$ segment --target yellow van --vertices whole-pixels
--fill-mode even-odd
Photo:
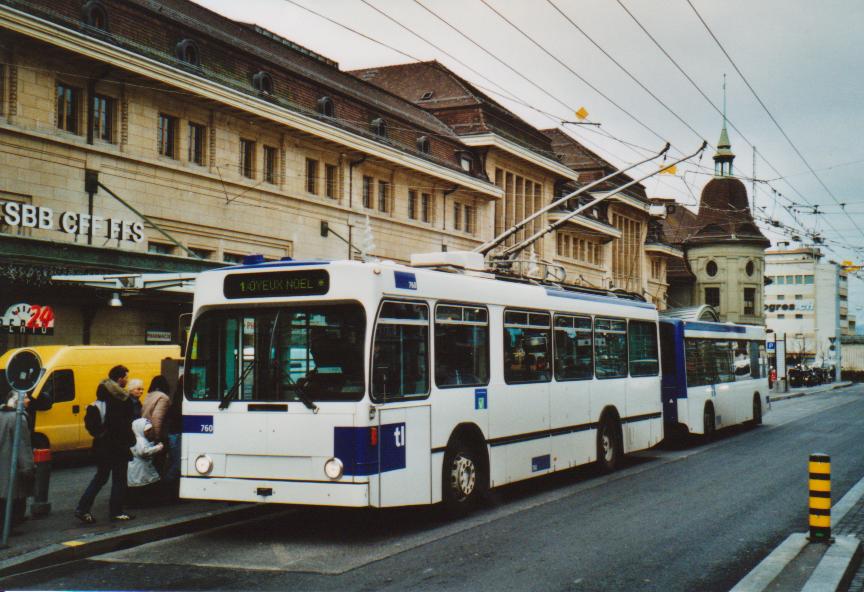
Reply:
[[[152,378],[160,373],[161,363],[164,358],[180,358],[180,346],[38,346],[27,348],[36,352],[41,358],[45,373],[30,395],[36,397],[45,392],[53,392],[54,405],[48,410],[37,412],[33,445],[37,447],[50,447],[54,453],[86,449],[92,445],[92,438],[84,427],[84,417],[87,405],[95,401],[98,383],[108,377],[108,372],[113,366],[122,365],[129,368],[129,377],[142,379],[146,390]],[[12,349],[0,356],[0,396],[8,392],[5,376],[6,361],[18,350]]]

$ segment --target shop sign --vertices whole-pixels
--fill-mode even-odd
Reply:
[[[92,227],[93,236],[103,237],[109,239],[129,241],[136,243],[143,241],[144,237],[144,231],[142,222],[124,220],[115,218],[104,218],[100,216],[68,211],[57,214],[50,208],[12,201],[0,202],[0,223],[15,227],[59,231],[67,234],[88,235]]]
[[[0,330],[7,333],[37,335],[53,335],[55,318],[52,306],[27,303],[17,303],[8,307],[0,320]]]
[[[172,343],[173,340],[171,331],[148,329],[145,332],[145,343]]]

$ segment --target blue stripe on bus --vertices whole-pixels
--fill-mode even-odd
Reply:
[[[692,321],[684,321],[685,330],[702,331],[710,331],[728,333],[746,333],[747,328],[739,325],[731,325],[715,323]]]
[[[356,427],[334,427],[334,456],[343,462],[345,476],[366,476],[406,468],[406,423],[402,423],[386,424],[378,428],[378,442],[373,447],[371,437],[372,426]]]
[[[650,303],[633,300],[629,300],[606,296],[552,289],[546,287],[546,292],[548,296],[558,297],[579,300],[597,302],[649,309],[656,309],[655,305]]]

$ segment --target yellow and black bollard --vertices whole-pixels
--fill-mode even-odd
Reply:
[[[816,542],[831,542],[831,493],[830,470],[830,455],[818,454],[810,454],[808,467],[809,475],[809,522],[810,540]]]

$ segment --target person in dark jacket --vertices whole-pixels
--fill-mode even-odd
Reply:
[[[135,518],[123,510],[127,485],[127,473],[128,463],[132,457],[130,449],[136,442],[131,425],[135,418],[133,405],[130,395],[124,388],[128,381],[129,370],[121,364],[110,369],[108,379],[102,381],[98,386],[96,396],[98,400],[105,402],[105,411],[102,434],[94,438],[93,450],[97,466],[97,471],[78,503],[74,516],[85,523],[90,524],[96,521],[90,511],[97,495],[110,476],[112,480],[109,509],[111,519],[117,521],[127,521]]]

